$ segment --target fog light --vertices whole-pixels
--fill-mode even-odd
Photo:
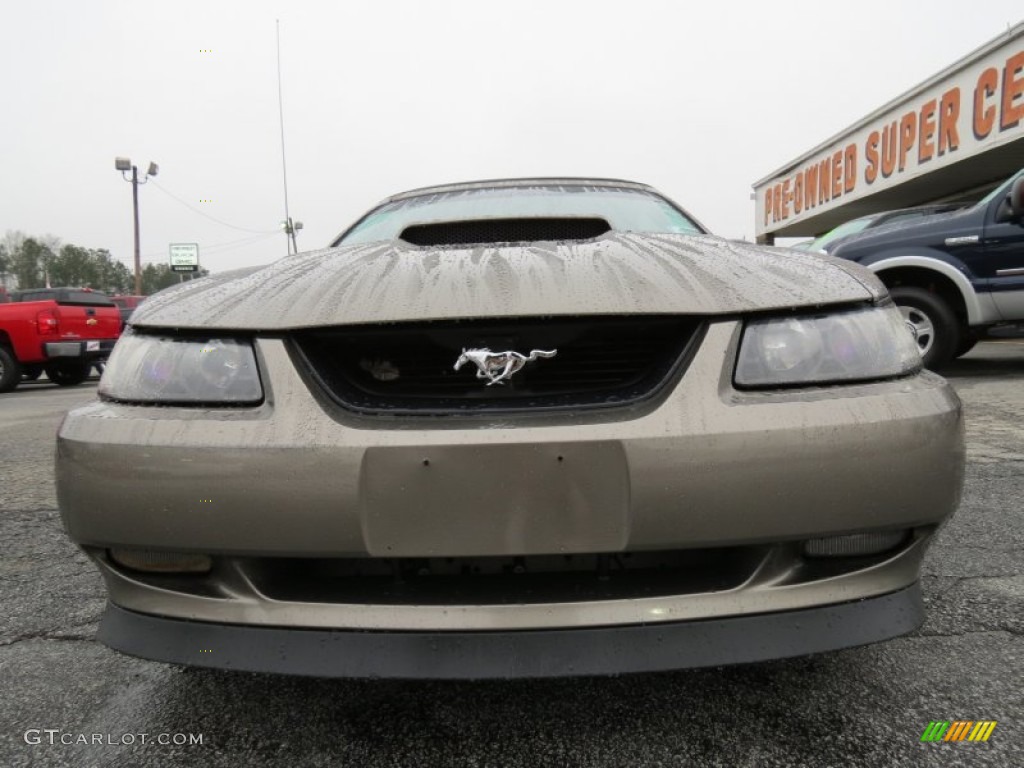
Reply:
[[[870,555],[882,553],[897,547],[909,537],[909,531],[905,530],[863,533],[806,540],[803,546],[804,555],[810,557],[841,557]]]
[[[165,573],[205,573],[211,570],[213,560],[208,555],[191,553],[166,552],[140,549],[112,549],[108,551],[112,560],[124,567],[139,571]]]

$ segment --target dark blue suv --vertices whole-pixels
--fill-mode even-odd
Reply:
[[[1024,323],[1024,170],[1020,171],[975,205],[958,212],[927,217],[922,220],[893,229],[884,228],[854,236],[837,245],[830,255],[855,261],[871,269],[886,284],[917,339],[926,367],[937,369],[970,350],[987,329],[997,325]]]

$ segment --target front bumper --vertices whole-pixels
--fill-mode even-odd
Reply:
[[[538,678],[633,673],[762,661],[846,648],[884,640],[912,631],[923,622],[923,604],[917,583],[896,592],[863,600],[796,611],[664,624],[548,631],[494,632],[413,632],[393,633],[236,626],[148,616],[109,605],[100,627],[99,640],[117,650],[151,660],[238,671],[281,673],[322,677],[436,679]]]
[[[963,477],[963,429],[958,398],[941,378],[928,373],[889,382],[772,393],[741,393],[730,386],[739,323],[713,322],[689,369],[664,400],[641,411],[519,420],[511,418],[433,424],[356,420],[318,399],[298,373],[282,340],[264,339],[257,343],[267,400],[258,408],[234,410],[135,407],[100,402],[70,412],[58,434],[57,474],[59,504],[68,532],[100,564],[113,604],[142,614],[237,626],[442,633],[624,628],[807,610],[875,598],[913,586],[929,537],[957,508]],[[316,560],[508,557],[677,550],[704,553],[725,549],[729,577],[710,585],[699,574],[672,593],[507,599],[405,602],[331,591],[328,579],[290,579],[287,567],[267,563]],[[884,557],[848,560],[830,571],[808,567],[799,548],[803,540],[861,532],[907,530],[907,543]],[[116,566],[106,552],[117,547],[208,553],[218,562],[210,575],[175,581],[152,578]]]

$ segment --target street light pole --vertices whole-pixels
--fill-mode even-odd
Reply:
[[[142,294],[142,281],[141,268],[139,218],[138,193],[138,179],[137,166],[132,165],[133,214],[134,230],[134,295],[138,296]]]
[[[280,127],[281,141],[282,163],[282,174],[284,197],[284,206],[285,220],[281,223],[286,236],[286,244],[288,255],[298,252],[296,238],[296,231],[302,229],[302,223],[293,221],[289,211],[285,146],[285,139],[283,119],[283,105],[281,67],[279,19],[276,23],[277,33],[277,63],[278,85]]]
[[[289,255],[298,252],[296,237],[297,231],[303,229],[303,223],[300,221],[295,221],[290,217],[281,222],[283,229],[290,244],[289,249]]]
[[[146,183],[151,176],[155,177],[159,171],[156,163],[150,162],[149,166],[144,178],[140,181],[138,177],[138,168],[128,158],[118,157],[115,161],[115,168],[121,172],[124,179],[132,184],[133,197],[134,249],[134,283],[135,295],[142,295],[142,278],[140,248],[140,237],[138,191],[138,185]],[[124,174],[131,169],[131,179]]]

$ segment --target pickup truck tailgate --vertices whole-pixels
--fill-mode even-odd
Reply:
[[[58,303],[58,335],[60,339],[110,339],[119,337],[121,325],[119,310],[114,305],[104,306],[88,306],[63,304]]]

